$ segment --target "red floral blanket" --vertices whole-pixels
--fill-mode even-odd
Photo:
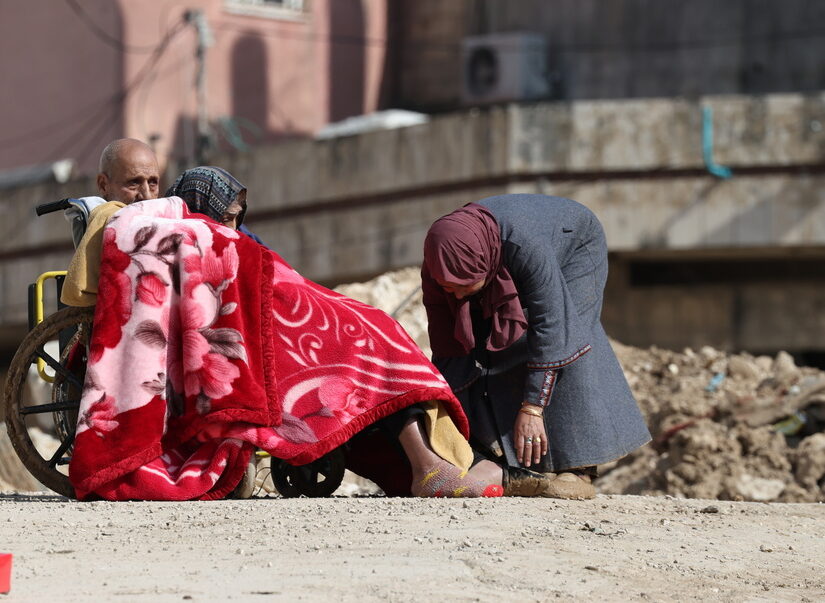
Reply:
[[[176,197],[134,204],[118,212],[105,227],[97,306],[70,473],[78,498],[182,500],[220,498],[230,492],[239,480],[255,447],[294,464],[308,463],[341,444],[369,424],[408,405],[427,400],[443,400],[461,432],[467,435],[467,422],[448,385],[395,320],[380,311],[305,280],[281,258],[244,235],[190,212]]]

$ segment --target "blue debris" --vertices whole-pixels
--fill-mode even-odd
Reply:
[[[717,372],[711,379],[705,388],[706,391],[711,392],[715,392],[725,379],[725,374],[721,372]]]

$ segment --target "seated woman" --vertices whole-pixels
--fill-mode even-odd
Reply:
[[[419,496],[501,496],[501,468],[486,460],[472,465],[466,419],[449,386],[395,321],[382,312],[304,279],[276,254],[236,231],[246,211],[246,188],[220,168],[196,168],[183,173],[167,194],[171,198],[139,202],[119,210],[104,226],[95,318],[70,474],[78,498],[135,499],[207,499],[224,497],[235,487],[256,447],[293,464],[309,463],[376,423],[396,437],[412,471],[406,492]]]

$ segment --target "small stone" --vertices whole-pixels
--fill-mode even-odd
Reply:
[[[710,514],[715,513],[719,513],[719,509],[717,506],[713,505],[709,505],[700,510],[700,513],[705,513]]]
[[[776,500],[785,489],[786,485],[784,481],[780,479],[770,479],[757,477],[747,473],[742,473],[734,482],[735,487],[740,495],[748,500],[764,502]]]
[[[599,568],[595,566],[589,565],[585,566],[584,565],[584,569],[591,571],[599,571]]]
[[[766,545],[762,544],[761,546],[760,544],[759,550],[762,552],[773,552],[773,549],[770,547]]]
[[[799,375],[799,370],[794,361],[792,356],[787,351],[780,351],[774,359],[773,367],[773,371],[776,376],[781,379],[789,379]]]
[[[755,357],[754,362],[763,373],[767,373],[771,371],[773,364],[773,359],[769,356],[763,355]]]
[[[749,360],[741,356],[731,356],[728,361],[728,374],[736,378],[739,378],[743,380],[757,380],[760,376],[758,367]]]

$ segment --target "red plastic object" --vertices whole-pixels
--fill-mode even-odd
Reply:
[[[12,560],[12,554],[4,553],[0,553],[0,594],[8,593],[10,591]]]

